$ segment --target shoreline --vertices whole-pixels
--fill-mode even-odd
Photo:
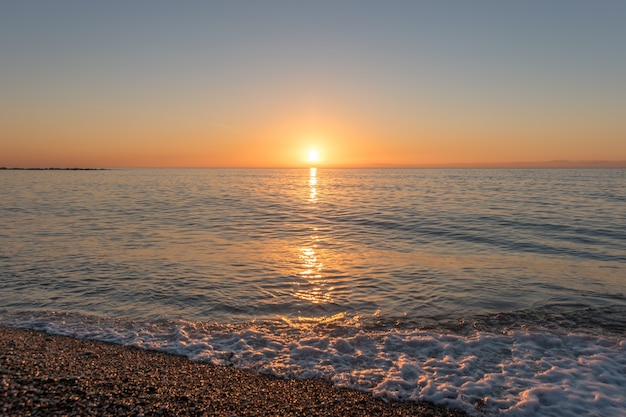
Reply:
[[[193,362],[186,357],[103,342],[79,339],[36,331],[0,326],[0,416],[37,415],[100,415],[165,416],[188,415],[243,416],[447,416],[455,417],[466,416],[464,412],[425,402],[384,401],[365,392],[334,387],[330,381],[285,379],[230,367]]]

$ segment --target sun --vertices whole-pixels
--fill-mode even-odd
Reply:
[[[308,161],[312,163],[318,162],[319,160],[319,152],[316,150],[318,149],[310,149],[308,153]]]

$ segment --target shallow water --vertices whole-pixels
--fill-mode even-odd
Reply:
[[[270,170],[154,170],[68,171],[0,171],[0,284],[0,323],[166,350],[217,363],[226,363],[294,377],[309,376],[329,378],[341,385],[371,390],[380,396],[434,400],[477,413],[523,415],[569,415],[584,409],[586,415],[619,415],[626,406],[626,172],[622,170]]]

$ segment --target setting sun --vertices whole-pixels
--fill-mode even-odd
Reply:
[[[319,161],[319,152],[315,149],[311,149],[308,153],[308,161],[314,163]]]

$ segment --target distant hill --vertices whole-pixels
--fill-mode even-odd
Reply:
[[[86,171],[103,170],[107,170],[107,168],[60,168],[56,167],[40,168],[34,168],[6,167],[0,167],[0,170],[37,170],[48,171],[52,170],[73,171]]]

